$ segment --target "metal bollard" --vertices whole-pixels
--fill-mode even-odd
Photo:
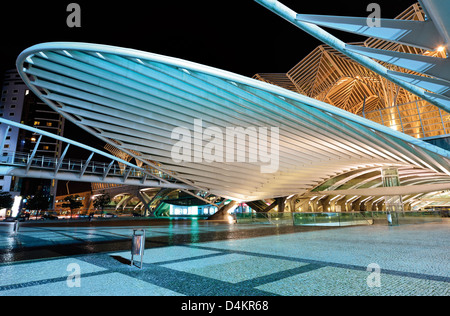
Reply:
[[[142,270],[143,262],[143,258],[145,246],[145,229],[133,229],[132,243],[131,248],[131,266],[135,265],[134,264],[134,256],[140,256],[141,262],[140,267]],[[135,234],[138,232],[142,232],[142,234]]]

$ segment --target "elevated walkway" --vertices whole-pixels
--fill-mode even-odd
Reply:
[[[147,166],[139,166],[108,153],[75,141],[26,125],[0,118],[0,175],[33,178],[53,179],[71,181],[105,183],[110,184],[131,185],[145,187],[177,189],[208,203],[212,202],[197,194],[197,189],[179,180],[174,174],[164,170]],[[8,151],[4,149],[9,129],[13,127],[29,131],[36,135],[34,147],[29,153]],[[59,158],[35,155],[43,136],[62,142],[64,150]],[[65,158],[71,145],[87,151],[89,155],[86,160]],[[100,162],[93,160],[94,154],[109,162]]]
[[[64,159],[45,156],[34,156],[30,153],[10,152],[4,152],[0,159],[0,175],[5,175],[22,177],[51,179],[86,182],[98,182],[112,184],[137,185],[151,187],[164,187],[171,188],[188,189],[188,186],[175,181],[169,176],[153,170],[149,170],[131,166],[127,166],[127,168],[122,168],[114,161],[107,163],[88,160],[70,159]],[[161,179],[168,181],[163,183]],[[159,177],[157,179],[151,176]]]

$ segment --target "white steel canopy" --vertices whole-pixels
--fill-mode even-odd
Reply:
[[[195,188],[220,196],[240,201],[250,201],[304,193],[334,176],[353,170],[389,166],[396,166],[429,171],[441,179],[447,177],[450,183],[450,152],[431,145],[324,103],[267,83],[202,65],[174,58],[128,49],[88,43],[46,43],[33,46],[20,54],[17,61],[17,67],[25,83],[49,106],[71,121],[95,136],[125,152],[143,163],[169,174]],[[209,161],[204,158],[204,150],[211,144],[204,134],[206,130],[218,133],[237,126],[246,129],[246,147],[237,150],[236,157],[248,159],[244,161]],[[272,172],[262,172],[269,162],[261,160],[249,162],[251,151],[261,145],[261,137],[251,137],[250,128],[257,130],[261,128],[279,132],[278,143],[269,149],[278,152],[276,167]],[[173,159],[173,149],[179,140],[172,137],[177,128],[188,132],[192,139],[192,161],[177,161]],[[273,132],[267,135],[269,140],[276,142]],[[195,123],[202,122],[200,132]],[[229,143],[223,142],[225,152]]]

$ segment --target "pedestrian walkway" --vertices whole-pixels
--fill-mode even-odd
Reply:
[[[194,231],[191,226],[162,225],[149,229],[142,270],[135,266],[130,266],[131,254],[129,250],[121,249],[98,253],[53,256],[42,253],[46,259],[17,261],[7,259],[7,247],[15,247],[4,240],[11,237],[1,236],[4,263],[0,265],[0,296],[15,295],[111,295],[191,296],[252,295],[266,296],[329,295],[450,295],[450,276],[448,240],[450,231],[450,222],[392,227],[382,226],[368,226],[286,232],[280,226],[277,233],[270,227],[256,227],[252,225],[211,225],[198,222]],[[44,230],[34,227],[21,230],[22,243],[36,243],[37,249],[49,242],[58,243],[62,247],[74,239],[85,246],[89,237],[90,243],[115,240],[129,245],[132,229],[128,227],[117,227],[55,228]],[[171,243],[164,243],[160,236],[174,238],[178,236],[190,236]],[[205,233],[216,238],[200,237]]]

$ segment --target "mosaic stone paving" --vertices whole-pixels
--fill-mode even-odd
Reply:
[[[124,250],[4,263],[0,265],[0,296],[21,295],[100,295],[203,296],[242,295],[246,296],[351,295],[429,295],[450,296],[450,255],[448,244],[450,226],[448,222],[394,227],[377,226],[351,227],[327,230],[310,231],[252,237],[251,227],[234,227],[233,230],[248,230],[250,238],[246,238],[179,243],[167,246],[148,243],[143,258],[143,269],[130,265],[131,253]],[[32,244],[65,244],[69,239],[97,241],[112,237],[129,241],[131,233],[130,228],[103,227],[73,230],[65,229],[44,231],[35,228],[21,231],[20,242]],[[199,225],[195,232],[219,232],[230,228],[219,226],[212,227]],[[6,249],[14,243],[7,234],[0,234],[0,249]],[[163,226],[151,229],[150,235],[167,234],[169,229],[176,233],[177,229]],[[380,270],[368,269],[370,264],[378,266]],[[190,230],[185,227],[180,227],[179,233]]]

